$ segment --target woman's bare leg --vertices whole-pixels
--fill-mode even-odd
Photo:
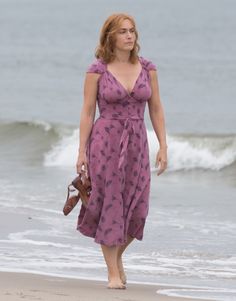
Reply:
[[[117,263],[119,271],[120,277],[121,280],[123,284],[126,284],[126,277],[123,265],[122,259],[122,255],[125,250],[130,243],[134,240],[134,238],[128,235],[127,237],[127,241],[126,244],[119,246],[118,245],[117,259]]]
[[[101,246],[103,253],[104,258],[107,265],[108,272],[108,276],[109,282],[107,287],[109,288],[113,288],[122,289],[126,288],[124,284],[122,282],[120,276],[120,274],[117,261],[118,255],[118,246],[111,246],[111,247],[101,244]]]

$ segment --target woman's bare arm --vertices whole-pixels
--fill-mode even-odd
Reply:
[[[164,115],[164,111],[161,103],[159,89],[158,79],[157,72],[154,70],[150,70],[149,73],[150,73],[151,81],[152,94],[151,97],[148,102],[149,112],[150,118],[160,146],[160,149],[168,147],[167,146],[166,139],[165,120]]]
[[[80,128],[79,149],[79,153],[85,153],[88,140],[93,124],[95,116],[96,110],[97,87],[97,82],[100,75],[101,74],[93,73],[86,73],[84,87],[84,100],[81,112],[80,119]]]

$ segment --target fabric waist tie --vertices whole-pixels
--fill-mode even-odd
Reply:
[[[124,127],[119,144],[120,148],[120,152],[119,159],[118,168],[120,169],[124,164],[126,157],[127,150],[129,139],[130,134],[135,133],[135,127],[133,121],[136,120],[143,120],[143,118],[138,116],[122,117],[124,118],[116,117],[108,117],[100,116],[99,118],[114,120],[125,120]]]

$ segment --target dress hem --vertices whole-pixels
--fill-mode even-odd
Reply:
[[[126,240],[122,242],[118,242],[118,241],[115,243],[107,243],[103,241],[105,240],[100,240],[95,237],[97,236],[89,233],[88,233],[80,228],[79,227],[75,228],[82,234],[88,237],[94,238],[94,242],[98,243],[99,244],[103,244],[107,246],[121,246],[123,245],[128,241]],[[143,237],[137,237],[132,235],[128,233],[128,235],[135,239],[138,239],[136,240],[142,241],[143,239]]]

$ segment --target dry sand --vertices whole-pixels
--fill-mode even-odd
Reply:
[[[189,300],[198,301],[201,299],[194,299],[175,297],[169,297],[157,294],[157,290],[165,287],[166,286],[149,285],[128,283],[125,290],[111,289],[106,288],[107,282],[90,280],[72,279],[24,273],[0,272],[0,300],[3,301],[41,300],[48,301],[124,301],[154,301],[152,300],[161,301],[185,301]]]

